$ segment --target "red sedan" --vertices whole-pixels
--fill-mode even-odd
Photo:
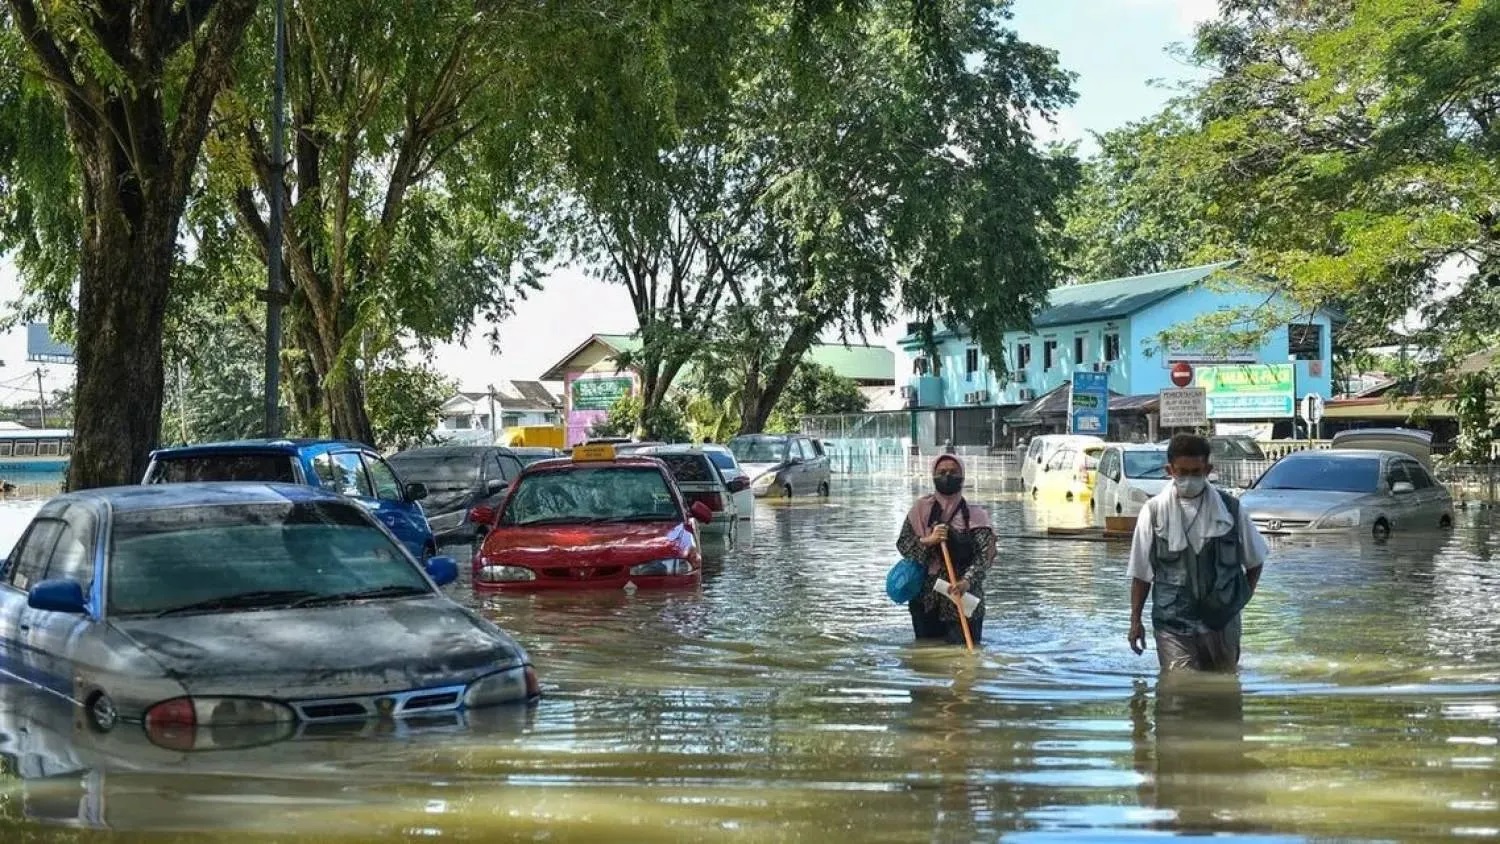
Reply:
[[[700,580],[702,564],[699,523],[712,521],[712,512],[701,502],[688,507],[664,465],[650,457],[618,457],[611,446],[589,446],[576,448],[571,459],[542,461],[528,466],[512,485],[498,512],[478,506],[470,514],[471,522],[488,527],[473,561],[473,587],[480,592],[639,587],[654,588],[692,586]]]

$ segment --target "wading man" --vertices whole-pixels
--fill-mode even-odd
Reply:
[[[1129,643],[1136,654],[1143,653],[1146,641],[1141,617],[1148,597],[1152,599],[1152,626],[1162,670],[1233,671],[1239,662],[1241,631],[1240,613],[1254,593],[1267,552],[1265,540],[1250,520],[1242,515],[1238,500],[1210,486],[1210,447],[1205,437],[1177,434],[1168,445],[1167,460],[1172,483],[1146,504],[1137,520],[1128,568],[1132,580]]]

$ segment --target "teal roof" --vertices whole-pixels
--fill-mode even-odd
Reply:
[[[1138,312],[1202,282],[1220,270],[1233,266],[1237,262],[1227,261],[1151,274],[1057,287],[1050,292],[1048,306],[1033,316],[1033,326],[1038,328],[1068,325],[1122,318]],[[934,336],[937,340],[957,333],[941,323],[934,326]],[[921,344],[917,334],[909,334],[900,341],[902,346],[910,348]]]
[[[829,368],[840,376],[859,382],[893,383],[895,378],[895,354],[890,348],[862,345],[820,344],[812,346],[805,359]]]

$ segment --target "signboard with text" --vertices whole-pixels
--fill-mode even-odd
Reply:
[[[1072,381],[1069,406],[1070,433],[1106,436],[1108,431],[1109,374],[1102,372],[1074,372]]]
[[[575,412],[586,411],[608,411],[617,400],[631,393],[633,383],[631,377],[623,377],[578,378],[571,383],[571,410]]]
[[[1196,428],[1205,427],[1208,423],[1206,390],[1200,387],[1161,390],[1159,397],[1159,425],[1163,428]]]
[[[1295,372],[1293,365],[1289,364],[1255,364],[1203,367],[1197,368],[1197,383],[1206,392],[1206,414],[1209,419],[1219,420],[1275,419],[1292,417],[1296,411]]]

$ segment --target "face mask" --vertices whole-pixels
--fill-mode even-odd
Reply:
[[[1179,476],[1174,478],[1174,484],[1177,492],[1181,497],[1192,498],[1202,494],[1206,488],[1207,484],[1206,478],[1199,476]]]
[[[934,487],[939,494],[946,495],[953,495],[958,493],[962,489],[963,483],[963,477],[956,475],[945,475],[934,476]]]

